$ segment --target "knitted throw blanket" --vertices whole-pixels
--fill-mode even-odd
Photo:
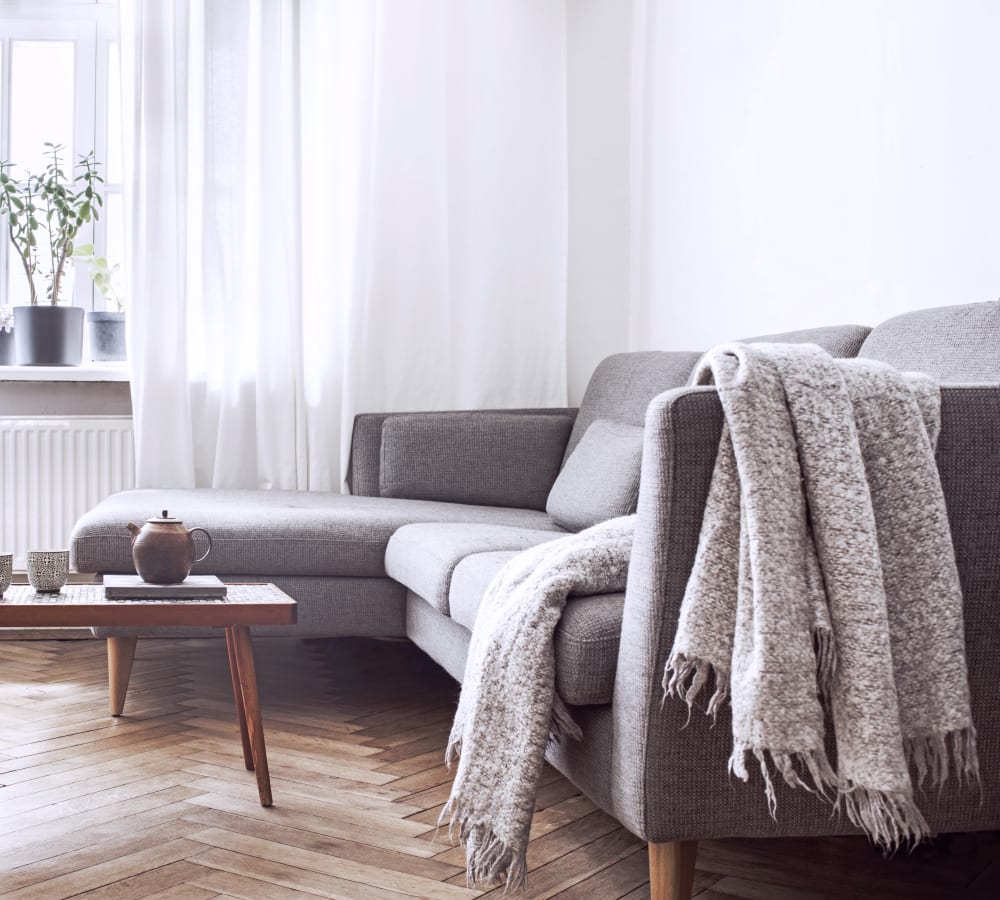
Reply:
[[[728,696],[732,709],[733,747],[729,769],[746,781],[749,756],[759,763],[772,816],[776,805],[771,769],[790,786],[811,789],[845,807],[850,820],[886,849],[923,838],[929,829],[915,801],[910,768],[919,784],[943,785],[952,765],[961,780],[979,778],[964,652],[962,597],[934,450],[939,429],[939,389],[930,381],[869,360],[835,360],[813,345],[733,344],[710,351],[695,372],[697,382],[717,384],[726,422],[704,516],[700,541],[664,678],[664,690],[691,703],[715,675],[708,711],[713,717]],[[836,772],[824,749],[824,706],[828,709],[836,744]]]
[[[524,886],[527,844],[545,749],[550,738],[579,737],[579,731],[555,690],[554,633],[570,593],[585,595],[624,591],[631,549],[634,515],[607,521],[587,530],[528,549],[511,560],[488,586],[475,623],[460,698],[445,757],[449,766],[459,758],[451,794],[440,818],[457,831],[467,853],[467,872],[469,885],[489,885],[505,878],[509,889]]]

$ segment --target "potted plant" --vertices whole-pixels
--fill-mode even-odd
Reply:
[[[89,328],[89,339],[92,361],[122,361],[126,359],[124,294],[121,278],[121,267],[118,263],[111,264],[106,257],[95,255],[94,244],[85,244],[77,247],[72,256],[74,263],[87,264],[93,283],[104,299],[108,308],[104,311],[88,312],[86,317]]]
[[[62,169],[61,145],[46,143],[49,160],[42,174],[28,174],[24,181],[13,178],[11,162],[0,162],[0,214],[6,217],[11,242],[29,283],[30,305],[14,307],[14,331],[17,363],[25,365],[79,365],[82,359],[83,313],[82,308],[59,304],[66,264],[74,250],[74,241],[82,225],[97,219],[103,200],[98,190],[101,182],[93,152],[79,158],[71,181]],[[36,278],[40,273],[45,279],[47,304],[39,303]]]
[[[9,306],[0,306],[0,366],[7,366],[15,364],[13,325],[13,309]]]

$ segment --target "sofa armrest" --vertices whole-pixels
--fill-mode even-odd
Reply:
[[[379,496],[379,470],[382,424],[391,413],[367,413],[355,415],[347,475],[347,481],[351,494],[361,496]]]
[[[653,841],[741,836],[816,835],[854,832],[845,817],[831,816],[829,807],[805,791],[787,789],[776,780],[777,820],[770,819],[759,774],[753,771],[747,786],[729,776],[727,764],[732,742],[728,703],[721,709],[716,725],[699,709],[689,719],[684,704],[672,698],[663,703],[662,679],[688,577],[692,569],[723,420],[722,410],[714,386],[670,391],[654,399],[647,414],[636,533],[627,589],[613,705],[612,781],[616,816],[633,832]],[[920,793],[920,805],[932,828],[941,831],[1000,828],[1000,705],[995,703],[995,686],[1000,680],[1000,451],[1000,386],[942,387],[942,426],[937,455],[964,596],[967,659],[974,721],[977,726],[983,794],[965,789]]]
[[[728,711],[719,716],[719,723],[710,736],[702,714],[695,713],[686,729],[687,710],[678,702],[661,703],[663,667],[672,643],[684,591],[695,556],[704,508],[723,425],[723,413],[714,386],[673,389],[654,398],[647,410],[635,536],[628,579],[613,702],[612,778],[616,786],[614,814],[633,832],[651,841],[708,838],[694,799],[701,792],[703,810],[711,810],[710,797],[720,789],[731,792],[726,775]]]
[[[381,462],[383,427],[388,418],[401,419],[423,429],[426,434],[443,434],[449,425],[449,417],[465,417],[489,413],[499,427],[506,421],[515,431],[523,420],[519,417],[536,416],[555,416],[567,418],[571,427],[577,412],[576,408],[535,408],[531,409],[398,413],[370,413],[357,415],[355,419],[348,470],[348,484],[352,494],[367,496],[381,496]]]

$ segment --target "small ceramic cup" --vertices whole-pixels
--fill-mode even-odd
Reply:
[[[38,592],[59,592],[67,582],[69,570],[69,550],[59,550],[57,551],[29,551],[27,555],[27,571],[29,583]]]
[[[0,600],[10,585],[13,567],[13,554],[0,554]]]

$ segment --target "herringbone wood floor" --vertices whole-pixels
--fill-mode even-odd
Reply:
[[[259,807],[253,777],[242,765],[222,640],[140,641],[125,718],[109,718],[103,641],[0,642],[0,893],[3,897],[246,898],[342,897],[357,900],[410,896],[444,898],[477,896],[464,887],[463,855],[433,828],[450,784],[441,758],[458,689],[434,664],[408,644],[354,640],[257,642],[257,658],[275,801],[271,810]],[[704,842],[699,849],[696,890],[699,900],[804,900],[808,898],[1000,898],[1000,836],[960,836],[923,854],[884,860],[861,839]],[[530,855],[530,897],[593,898],[648,898],[646,847],[597,810],[557,773],[548,769],[540,791]]]

